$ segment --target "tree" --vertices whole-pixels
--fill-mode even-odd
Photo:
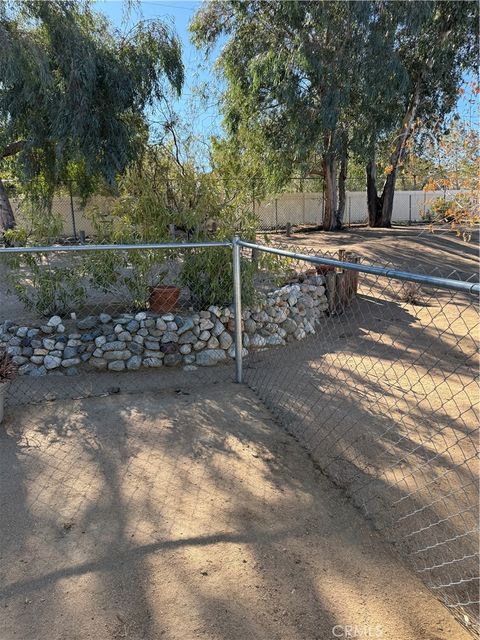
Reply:
[[[84,185],[92,184],[91,177],[99,176],[109,184],[114,184],[116,177],[137,155],[148,138],[148,127],[143,110],[165,95],[168,85],[179,94],[183,81],[183,69],[179,42],[175,35],[159,20],[140,22],[124,36],[112,29],[104,18],[92,11],[88,3],[81,3],[71,0],[30,0],[0,4],[0,161],[15,156],[17,174],[25,185],[48,200],[52,195],[54,187],[66,179],[74,166],[81,167]],[[13,228],[15,221],[5,188],[0,179],[0,225],[5,229]]]
[[[400,168],[406,157],[411,136],[419,126],[436,131],[455,107],[465,72],[475,64],[477,54],[478,4],[474,2],[460,2],[444,0],[423,2],[372,2],[373,9],[365,67],[366,73],[362,74],[359,96],[357,128],[363,127],[361,152],[366,158],[367,195],[370,226],[390,227],[396,179]],[[380,195],[377,189],[377,171],[376,154],[381,147],[389,149],[384,182]]]
[[[349,115],[354,96],[356,79],[361,72],[362,54],[369,21],[370,2],[267,2],[262,0],[230,1],[213,0],[199,10],[191,26],[196,44],[208,47],[224,35],[228,39],[217,62],[228,83],[224,98],[225,123],[228,133],[251,153],[259,155],[280,184],[288,181],[293,174],[323,174],[325,185],[324,229],[333,230],[341,227],[343,215],[349,128]]]

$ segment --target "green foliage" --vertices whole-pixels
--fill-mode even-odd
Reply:
[[[224,247],[217,247],[213,248],[207,248],[191,252],[185,256],[180,278],[183,285],[189,288],[196,308],[205,309],[212,305],[218,305],[225,306],[233,303],[233,274],[232,249]],[[242,303],[247,305],[252,303],[255,296],[253,278],[255,267],[251,261],[241,258],[242,284]]]
[[[84,265],[88,280],[91,287],[113,295],[117,298],[122,300],[126,308],[132,310],[145,309],[148,300],[150,287],[160,284],[168,276],[169,262],[175,258],[172,251],[138,250],[130,250],[128,251],[108,251],[92,252],[86,259]]]
[[[46,200],[51,197],[54,186],[74,180],[83,196],[89,194],[99,176],[109,184],[114,184],[117,177],[139,153],[148,137],[148,129],[144,109],[165,96],[167,83],[179,94],[183,81],[183,68],[179,43],[175,35],[159,20],[141,21],[126,36],[111,28],[104,17],[92,10],[90,3],[51,0],[0,4],[0,159],[18,152],[16,171],[27,190],[41,191]]]
[[[69,259],[62,263],[62,258],[57,257],[54,261],[49,254],[19,254],[13,258],[9,259],[9,279],[13,290],[26,308],[43,316],[50,316],[54,314],[62,315],[70,311],[76,310],[79,304],[85,301],[87,295],[85,286],[83,260],[79,258],[73,260]]]

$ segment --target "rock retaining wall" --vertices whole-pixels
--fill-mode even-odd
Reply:
[[[44,325],[26,326],[7,320],[0,327],[0,348],[4,346],[17,365],[20,375],[39,376],[50,374],[74,375],[83,370],[102,370],[119,371],[136,370],[141,367],[182,366],[187,370],[223,362],[234,357],[234,308],[210,306],[208,310],[179,315],[173,313],[157,316],[145,311],[134,314],[124,313],[113,317],[107,313],[80,319],[63,320],[58,316],[53,316]],[[302,340],[309,334],[315,333],[315,328],[328,308],[323,276],[300,274],[296,281],[261,296],[256,306],[242,312],[244,355],[251,349],[278,346],[294,340]]]

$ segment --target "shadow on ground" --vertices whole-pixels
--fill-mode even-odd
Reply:
[[[272,421],[271,416],[247,388],[225,382],[197,388],[184,387],[161,392],[129,393],[11,406],[0,435],[1,640],[170,639],[210,638],[215,640],[276,639],[322,640],[339,636],[345,624],[383,630],[383,637],[398,640],[428,638],[465,638],[464,632],[424,587],[388,550],[347,498],[317,471],[308,453]]]

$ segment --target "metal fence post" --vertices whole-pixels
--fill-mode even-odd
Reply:
[[[242,384],[243,373],[242,350],[243,350],[242,331],[242,319],[241,296],[241,271],[240,252],[239,237],[235,236],[232,243],[233,257],[233,277],[234,299],[235,321],[235,366],[236,372],[235,381]]]

